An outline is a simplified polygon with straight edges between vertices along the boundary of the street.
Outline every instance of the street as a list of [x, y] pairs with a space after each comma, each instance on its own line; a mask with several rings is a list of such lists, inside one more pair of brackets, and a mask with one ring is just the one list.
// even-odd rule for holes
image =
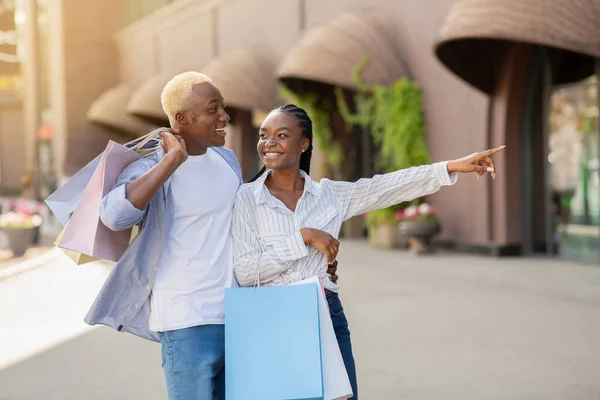
[[[365, 241], [345, 241], [341, 243], [338, 267], [340, 294], [352, 331], [361, 399], [380, 399], [443, 400], [539, 399], [589, 400], [600, 399], [600, 267], [539, 258], [493, 258], [447, 253], [416, 257], [401, 251], [373, 251]], [[76, 266], [58, 251], [54, 250], [47, 265], [0, 280], [0, 400], [47, 399], [166, 399], [166, 394], [160, 362], [160, 345], [104, 328], [90, 328], [81, 321], [109, 271], [108, 264], [98, 263]]]

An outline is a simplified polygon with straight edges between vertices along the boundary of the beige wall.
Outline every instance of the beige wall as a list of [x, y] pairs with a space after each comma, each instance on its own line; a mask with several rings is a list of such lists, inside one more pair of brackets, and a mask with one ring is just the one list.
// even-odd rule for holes
[[207, 2], [186, 0], [181, 0], [167, 6], [155, 13], [122, 30], [115, 35], [115, 40], [119, 55], [118, 59], [120, 76], [121, 81], [135, 87], [141, 84], [154, 75], [165, 73], [174, 74], [189, 70], [199, 70], [207, 64], [217, 53], [213, 33], [213, 11], [222, 1]]
[[[318, 25], [325, 23], [334, 18], [347, 11], [353, 11], [361, 8], [362, 7], [371, 5], [375, 2], [364, 0], [345, 0], [335, 1], [313, 0], [306, 0], [305, 3], [306, 14], [305, 21], [305, 27], [307, 30]], [[392, 2], [393, 0], [388, 1]]]
[[273, 0], [255, 0], [250, 3], [243, 0], [231, 0], [223, 3], [219, 8], [218, 17], [218, 25], [219, 45], [221, 54], [234, 49], [255, 43], [259, 43], [268, 47], [280, 59], [297, 41], [300, 36], [300, 27], [299, 4], [298, 0], [277, 1]]
[[86, 114], [92, 102], [106, 90], [119, 83], [119, 75], [117, 59], [118, 55], [113, 35], [121, 27], [121, 0], [56, 0], [51, 2], [50, 13], [51, 17], [56, 23], [50, 33], [50, 73], [52, 89], [52, 119], [54, 126], [56, 160], [58, 167], [62, 166], [65, 174], [72, 174], [101, 151], [109, 138], [120, 139], [87, 121]]
[[25, 154], [25, 141], [23, 119], [23, 114], [19, 102], [11, 107], [4, 105], [0, 109], [0, 186], [3, 191], [19, 191], [25, 171], [25, 166], [24, 162]]

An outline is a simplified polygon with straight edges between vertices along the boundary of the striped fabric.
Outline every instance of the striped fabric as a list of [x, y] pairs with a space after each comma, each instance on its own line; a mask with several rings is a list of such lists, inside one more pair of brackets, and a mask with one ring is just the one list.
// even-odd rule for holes
[[353, 183], [325, 179], [315, 183], [302, 171], [302, 175], [305, 180], [304, 192], [298, 201], [295, 212], [291, 211], [279, 200], [271, 195], [264, 183], [270, 171], [254, 182], [242, 185], [236, 199], [233, 222], [234, 262], [235, 274], [241, 286], [253, 286], [260, 276], [260, 283], [266, 286], [279, 286], [299, 281], [314, 276], [322, 278], [327, 289], [337, 292], [339, 288], [326, 278], [327, 262], [324, 254], [313, 247], [305, 245], [299, 230], [303, 228], [313, 228], [325, 231], [337, 238], [343, 222], [351, 217], [413, 199], [436, 192], [441, 186], [455, 184], [457, 177], [447, 172], [447, 162], [411, 168], [360, 180]]

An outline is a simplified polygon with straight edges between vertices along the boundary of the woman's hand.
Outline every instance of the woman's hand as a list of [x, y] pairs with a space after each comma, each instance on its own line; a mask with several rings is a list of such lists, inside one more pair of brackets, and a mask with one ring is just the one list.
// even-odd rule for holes
[[338, 264], [337, 260], [334, 260], [328, 264], [327, 274], [329, 275], [329, 279], [332, 283], [337, 284], [338, 276], [336, 273]]
[[305, 244], [311, 245], [319, 250], [325, 254], [328, 263], [331, 263], [337, 256], [339, 249], [339, 241], [332, 236], [328, 233], [324, 231], [311, 228], [304, 228], [300, 230]]
[[493, 161], [489, 156], [493, 154], [504, 150], [506, 146], [501, 146], [494, 149], [491, 149], [481, 152], [474, 153], [468, 156], [448, 162], [447, 169], [449, 173], [461, 172], [464, 173], [475, 172], [478, 179], [487, 172], [490, 172], [493, 179], [495, 179], [495, 166]]

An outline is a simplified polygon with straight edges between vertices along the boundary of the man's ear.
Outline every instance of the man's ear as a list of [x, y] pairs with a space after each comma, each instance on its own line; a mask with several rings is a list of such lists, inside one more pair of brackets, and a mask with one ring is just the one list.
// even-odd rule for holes
[[175, 120], [180, 124], [185, 125], [188, 123], [188, 118], [187, 113], [182, 112], [178, 112], [175, 116]]

